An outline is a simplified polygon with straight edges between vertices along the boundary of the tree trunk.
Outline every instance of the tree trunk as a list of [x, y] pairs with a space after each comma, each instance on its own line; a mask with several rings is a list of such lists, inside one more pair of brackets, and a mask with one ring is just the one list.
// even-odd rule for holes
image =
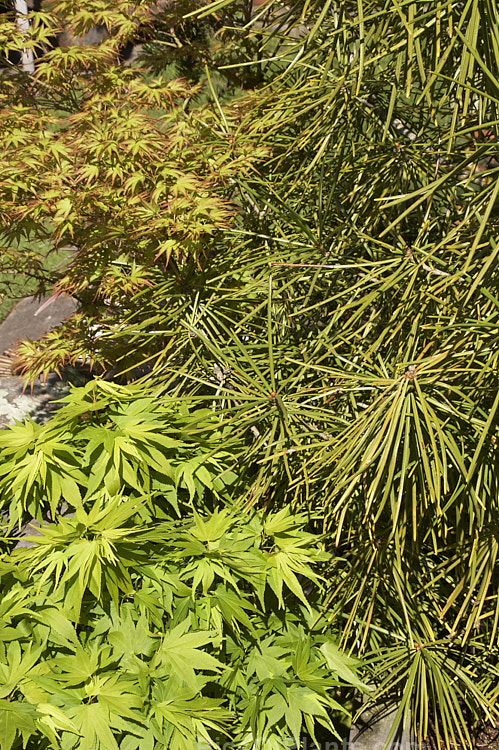
[[[28, 9], [26, 0], [15, 0], [15, 8], [18, 28], [27, 36], [29, 35], [29, 30]], [[34, 73], [35, 68], [33, 50], [24, 48], [21, 55], [21, 60], [23, 71], [30, 73]]]

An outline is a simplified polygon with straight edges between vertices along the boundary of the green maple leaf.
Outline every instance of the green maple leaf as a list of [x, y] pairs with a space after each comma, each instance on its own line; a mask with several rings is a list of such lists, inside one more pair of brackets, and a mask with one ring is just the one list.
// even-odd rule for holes
[[79, 750], [119, 750], [118, 745], [109, 725], [109, 710], [104, 706], [99, 703], [88, 703], [86, 704], [81, 704], [75, 708], [69, 710], [68, 715], [81, 735]]
[[21, 682], [28, 677], [33, 668], [36, 664], [43, 650], [43, 645], [32, 650], [30, 643], [23, 653], [19, 641], [12, 641], [7, 648], [6, 659], [6, 663], [0, 662], [0, 698], [6, 698], [23, 683]]
[[359, 678], [355, 673], [355, 669], [359, 664], [358, 660], [352, 658], [341, 652], [337, 645], [331, 640], [321, 645], [320, 650], [324, 656], [328, 667], [334, 672], [336, 676], [347, 684], [353, 685], [357, 687], [361, 690], [365, 690], [367, 687]]
[[25, 746], [27, 740], [35, 731], [35, 721], [36, 715], [34, 706], [16, 701], [0, 700], [0, 750], [11, 750], [15, 740], [18, 735], [22, 736], [23, 740], [23, 746]]
[[120, 657], [126, 657], [130, 655], [143, 655], [150, 656], [154, 649], [155, 641], [150, 634], [145, 616], [141, 616], [136, 623], [131, 616], [131, 608], [123, 606], [121, 609], [121, 617], [116, 619], [114, 623], [115, 627], [108, 633], [107, 639], [112, 646], [115, 654]]
[[189, 620], [185, 620], [174, 628], [164, 636], [162, 643], [151, 663], [151, 669], [155, 668], [158, 672], [163, 673], [165, 669], [169, 674], [175, 675], [185, 681], [195, 691], [199, 690], [199, 683], [195, 672], [205, 670], [213, 672], [220, 672], [224, 667], [220, 662], [201, 648], [212, 642], [216, 634], [212, 631], [200, 632], [186, 632], [189, 626]]

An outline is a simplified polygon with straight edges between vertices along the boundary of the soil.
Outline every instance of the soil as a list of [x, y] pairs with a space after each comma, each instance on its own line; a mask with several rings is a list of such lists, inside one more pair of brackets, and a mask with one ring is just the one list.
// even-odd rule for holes
[[[484, 727], [475, 733], [475, 741], [474, 750], [499, 750], [499, 720], [495, 727], [491, 726]], [[460, 744], [450, 746], [452, 747], [447, 747], [443, 740], [438, 746], [435, 736], [430, 735], [426, 741], [426, 746], [427, 750], [463, 750], [463, 746]]]

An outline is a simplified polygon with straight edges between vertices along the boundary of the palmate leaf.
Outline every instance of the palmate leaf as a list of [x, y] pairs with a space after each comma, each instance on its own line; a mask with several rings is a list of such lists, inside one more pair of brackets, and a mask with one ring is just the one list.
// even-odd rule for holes
[[50, 638], [51, 642], [61, 646], [72, 648], [78, 643], [78, 636], [73, 624], [58, 608], [51, 606], [38, 606], [35, 610], [30, 611], [30, 616], [39, 622], [44, 628], [47, 627], [50, 631]]
[[177, 624], [171, 631], [166, 632], [157, 651], [152, 660], [151, 667], [158, 675], [176, 675], [186, 682], [189, 687], [195, 691], [199, 688], [200, 682], [195, 670], [200, 670], [218, 673], [224, 669], [224, 665], [214, 657], [201, 648], [211, 641], [214, 634], [210, 632], [188, 632], [189, 620]]
[[26, 419], [24, 424], [16, 424], [13, 443], [0, 447], [6, 460], [2, 463], [3, 494], [4, 505], [9, 503], [9, 527], [22, 523], [24, 513], [28, 508], [33, 517], [41, 520], [45, 497], [49, 489], [51, 514], [54, 515], [62, 497], [66, 496], [69, 501], [76, 505], [81, 501], [78, 485], [85, 478], [78, 466], [77, 452], [68, 448], [63, 439], [61, 432], [50, 427], [42, 427]]
[[[265, 742], [274, 743], [285, 742], [290, 733], [296, 737], [302, 732], [308, 732], [314, 738], [317, 723], [332, 733], [337, 734], [330, 712], [344, 710], [334, 696], [340, 680], [350, 683], [349, 664], [355, 670], [355, 663], [337, 651], [335, 663], [330, 665], [316, 642], [301, 628], [290, 625], [285, 633], [268, 637], [264, 633], [247, 658], [247, 681], [245, 688], [248, 698], [244, 701], [245, 711], [238, 738], [242, 741], [246, 727], [250, 727], [255, 747], [266, 747]], [[357, 680], [358, 689], [364, 690], [364, 686]], [[234, 682], [238, 679], [233, 675]]]
[[13, 641], [8, 644], [6, 651], [5, 660], [0, 660], [0, 699], [6, 699], [18, 689], [22, 688], [22, 683], [26, 680], [39, 660], [40, 656], [43, 651], [43, 645], [30, 647], [23, 653], [18, 641]]
[[[344, 0], [339, 3], [297, 2], [286, 8], [258, 12], [259, 19], [244, 18], [266, 86], [228, 108], [199, 114], [190, 101], [189, 123], [165, 101], [193, 96], [185, 84], [143, 81], [138, 74], [106, 67], [114, 42], [86, 54], [82, 48], [57, 52], [39, 65], [39, 79], [50, 83], [60, 109], [74, 113], [70, 120], [54, 115], [37, 93], [37, 108], [6, 106], [4, 134], [6, 171], [2, 208], [10, 232], [46, 232], [54, 221], [53, 240], [78, 246], [74, 265], [60, 278], [60, 287], [79, 295], [88, 314], [24, 353], [33, 376], [66, 358], [89, 357], [134, 376], [134, 365], [155, 362], [165, 393], [207, 406], [240, 440], [219, 463], [226, 476], [235, 471], [245, 506], [297, 507], [336, 555], [321, 571], [329, 578], [328, 617], [350, 650], [380, 654], [376, 677], [401, 700], [400, 718], [413, 706], [422, 740], [430, 708], [442, 720], [444, 742], [469, 741], [463, 704], [476, 716], [491, 715], [491, 688], [476, 676], [493, 672], [497, 631], [497, 209], [497, 1], [441, 3]], [[250, 594], [260, 611], [244, 610], [256, 628], [269, 628], [264, 605], [274, 598], [258, 576], [262, 556], [270, 561], [268, 575], [276, 596], [301, 608], [311, 561], [291, 529], [265, 533], [251, 525], [258, 551], [249, 556], [246, 536], [233, 533], [241, 548], [231, 554], [230, 541], [195, 538], [190, 516], [170, 554], [164, 526], [146, 532], [161, 549], [147, 577], [128, 563], [133, 552], [117, 542], [111, 551], [130, 572], [135, 600], [160, 633], [166, 616], [216, 631], [215, 649], [206, 643], [193, 650], [224, 649], [241, 658], [241, 632], [224, 641], [224, 619], [208, 612], [215, 585]], [[108, 488], [136, 498], [142, 486], [154, 494], [139, 516], [149, 524], [154, 513], [170, 516], [166, 487], [181, 514], [191, 502], [208, 526], [214, 503], [210, 486], [225, 494], [216, 459], [181, 445], [173, 458], [167, 445], [123, 434], [134, 421], [100, 417], [89, 408], [95, 439], [109, 429], [97, 464], [92, 492], [107, 478]], [[251, 706], [239, 727], [240, 736], [263, 736], [269, 723], [262, 706], [265, 699], [283, 737], [298, 733], [298, 713], [290, 715], [282, 684], [268, 681], [263, 689], [253, 674], [233, 678]], [[41, 459], [35, 458], [18, 485], [38, 487]], [[246, 168], [256, 144], [272, 151], [253, 174]], [[225, 212], [227, 196], [237, 205], [229, 228]], [[89, 96], [80, 100], [70, 84], [75, 77]], [[87, 8], [77, 18], [81, 29], [92, 22]], [[58, 576], [56, 564], [39, 594]], [[95, 567], [94, 594], [104, 577]], [[269, 732], [268, 743], [282, 744], [281, 737]], [[121, 2], [118, 28], [127, 26]], [[460, 649], [467, 659], [464, 671], [456, 655]], [[47, 131], [42, 147], [34, 134]], [[141, 404], [150, 421], [152, 404]]]
[[17, 737], [21, 738], [25, 744], [36, 731], [35, 721], [36, 717], [36, 712], [33, 706], [17, 701], [2, 699], [0, 702], [0, 746], [1, 750], [11, 750]]
[[[289, 655], [284, 647], [277, 645], [273, 645], [274, 639], [270, 638], [265, 641], [261, 641], [251, 652], [248, 662], [247, 673], [250, 678], [254, 671], [260, 681], [281, 677], [285, 674], [290, 662]], [[282, 659], [283, 654], [287, 656], [287, 659]]]
[[[180, 747], [188, 749], [203, 746], [217, 748], [222, 737], [227, 737], [227, 726], [231, 717], [230, 712], [223, 708], [220, 700], [203, 698], [189, 689], [175, 687], [176, 680], [156, 682], [153, 689], [153, 699], [151, 703], [151, 721], [155, 737], [163, 747], [170, 748]], [[213, 741], [209, 733], [214, 730], [220, 739]]]
[[100, 703], [83, 704], [69, 712], [70, 717], [81, 737], [78, 742], [79, 746], [85, 750], [104, 750], [104, 748], [111, 748], [111, 750], [118, 750], [118, 746], [113, 733], [109, 725], [109, 713], [106, 707]]
[[[97, 748], [104, 747], [106, 742], [110, 742], [112, 747], [117, 746], [116, 738], [124, 732], [133, 736], [142, 734], [143, 715], [139, 711], [143, 704], [143, 699], [139, 694], [138, 685], [122, 675], [115, 674], [105, 668], [110, 665], [103, 660], [98, 664], [99, 656], [97, 647], [93, 652], [94, 662], [93, 666], [80, 648], [73, 658], [58, 657], [52, 661], [53, 670], [50, 677], [42, 678], [38, 681], [49, 691], [52, 704], [40, 704], [41, 721], [44, 725], [45, 732], [62, 732], [62, 745], [72, 747], [78, 742], [86, 742], [88, 747]], [[78, 683], [84, 683], [83, 687], [70, 687]], [[79, 674], [73, 675], [73, 669], [80, 670]], [[67, 669], [67, 672], [60, 672], [58, 668]]]
[[[269, 86], [251, 96], [245, 124], [271, 141], [275, 157], [260, 170], [259, 178], [238, 181], [246, 216], [233, 232], [239, 243], [226, 265], [219, 263], [220, 282], [208, 280], [195, 303], [181, 310], [192, 336], [184, 345], [181, 334], [172, 334], [162, 364], [171, 385], [212, 398], [227, 421], [248, 435], [250, 459], [259, 468], [250, 500], [304, 507], [350, 566], [347, 574], [341, 564], [330, 566], [332, 619], [346, 612], [344, 638], [355, 648], [387, 649], [384, 663], [390, 685], [389, 651], [398, 641], [419, 643], [458, 627], [461, 648], [474, 641], [470, 658], [482, 663], [477, 643], [491, 644], [497, 634], [495, 520], [497, 513], [496, 294], [497, 166], [479, 173], [481, 156], [497, 150], [497, 3], [474, 0], [461, 6], [362, 2], [295, 4], [273, 18], [271, 30], [254, 21]], [[454, 707], [445, 714], [449, 735], [467, 737], [462, 716]], [[425, 682], [414, 673], [405, 691], [428, 705]], [[209, 384], [214, 361], [231, 366], [231, 381]], [[181, 384], [174, 377], [176, 342], [183, 352]], [[164, 329], [182, 326], [173, 310]], [[454, 703], [444, 688], [439, 697], [450, 706]], [[478, 143], [483, 122], [485, 149]], [[454, 686], [449, 674], [441, 684]]]
[[[83, 497], [94, 500], [104, 485], [110, 497], [120, 491], [127, 495], [141, 496], [149, 492], [165, 495], [174, 508], [178, 508], [179, 496], [184, 497], [186, 491], [201, 498], [208, 492], [219, 492], [237, 480], [236, 473], [226, 470], [232, 454], [224, 440], [220, 422], [212, 412], [200, 409], [190, 416], [186, 410], [179, 420], [181, 405], [166, 397], [153, 382], [140, 397], [141, 410], [134, 409], [134, 389], [104, 382], [93, 381], [81, 391], [82, 403], [77, 407], [72, 396], [63, 399], [64, 404], [53, 424], [43, 427], [36, 439], [24, 429], [25, 447], [19, 455], [13, 447], [5, 448], [3, 482], [0, 486], [5, 502], [9, 501], [10, 523], [18, 522], [29, 513], [42, 519], [48, 512], [47, 497], [51, 498], [51, 518], [64, 502], [75, 508], [80, 507]], [[78, 437], [71, 450], [65, 446], [64, 438], [71, 434]], [[214, 443], [207, 444], [207, 434]]]
[[209, 601], [210, 614], [219, 611], [222, 619], [236, 632], [242, 628], [247, 628], [250, 632], [254, 632], [254, 627], [250, 618], [248, 611], [254, 611], [254, 605], [229, 589], [225, 586], [219, 585], [212, 594]]
[[[64, 747], [103, 747], [107, 744], [136, 748], [149, 747], [153, 741], [167, 747], [194, 747], [200, 742], [217, 745], [218, 739], [235, 728], [241, 735], [249, 726], [242, 719], [250, 695], [257, 697], [263, 688], [272, 706], [283, 688], [263, 671], [269, 653], [279, 660], [271, 665], [274, 672], [289, 675], [290, 684], [297, 679], [304, 690], [302, 725], [313, 733], [316, 722], [331, 728], [330, 716], [339, 706], [333, 697], [339, 682], [334, 671], [327, 668], [315, 641], [301, 651], [300, 676], [294, 676], [294, 653], [305, 636], [292, 629], [283, 637], [287, 609], [276, 615], [275, 598], [263, 596], [266, 560], [280, 545], [289, 557], [290, 565], [313, 582], [313, 562], [328, 558], [314, 544], [313, 536], [301, 531], [304, 517], [289, 518], [289, 512], [269, 515], [245, 511], [234, 502], [213, 512], [187, 510], [182, 520], [164, 520], [142, 527], [132, 524], [141, 501], [116, 499], [110, 502], [83, 503], [74, 515], [48, 527], [40, 545], [15, 552], [10, 559], [24, 565], [42, 549], [46, 553], [29, 586], [29, 602], [12, 612], [15, 618], [23, 618], [22, 639], [14, 646], [25, 660], [29, 659], [29, 643], [33, 639], [42, 649], [27, 681], [19, 683], [25, 701], [36, 708], [36, 734]], [[64, 551], [90, 534], [109, 534], [116, 558], [126, 565], [144, 544], [148, 547], [148, 566], [139, 554], [131, 566], [135, 591], [133, 601], [113, 600], [103, 588], [101, 603], [84, 594], [79, 611], [72, 611], [65, 590], [56, 587], [57, 565], [47, 574], [45, 565], [55, 550], [61, 551], [62, 578]], [[212, 555], [218, 561], [219, 571], [216, 587], [211, 583], [206, 592], [185, 585]], [[290, 735], [291, 709], [284, 710], [277, 733], [269, 734], [269, 741]], [[247, 659], [249, 644], [268, 639], [256, 669]], [[292, 591], [283, 591], [283, 605], [293, 600], [293, 620], [307, 626]], [[125, 532], [132, 549], [122, 546], [121, 535]], [[160, 551], [151, 563], [151, 552], [158, 544]]]
[[[3, 202], [16, 215], [15, 228], [5, 221], [7, 234], [46, 233], [46, 220], [51, 221], [51, 240], [56, 244], [68, 242], [77, 249], [68, 267], [54, 275], [64, 293], [77, 294], [98, 327], [97, 307], [105, 319], [124, 303], [127, 312], [137, 309], [127, 301], [137, 291], [154, 287], [155, 280], [176, 272], [177, 265], [193, 259], [197, 264], [208, 257], [207, 244], [211, 236], [226, 228], [233, 209], [226, 199], [225, 184], [236, 174], [244, 174], [264, 153], [255, 142], [250, 148], [246, 138], [232, 142], [209, 123], [214, 119], [209, 107], [187, 113], [182, 104], [199, 93], [199, 88], [182, 81], [169, 81], [165, 75], [146, 77], [141, 72], [117, 64], [117, 49], [135, 37], [145, 19], [156, 21], [157, 11], [142, 6], [140, 13], [131, 12], [124, 33], [122, 9], [115, 4], [97, 13], [111, 33], [100, 45], [85, 50], [77, 45], [52, 49], [38, 60], [35, 88], [40, 89], [35, 111], [29, 98], [18, 104], [19, 118], [8, 115], [9, 107], [1, 114], [9, 156]], [[84, 358], [106, 365], [111, 361], [89, 329], [87, 314], [68, 321], [65, 345], [54, 332], [43, 342], [23, 345], [24, 366], [55, 367], [75, 362], [85, 350]], [[60, 0], [51, 6], [55, 15], [46, 15], [46, 36], [57, 33], [60, 22], [70, 29], [75, 10]], [[41, 197], [24, 212], [18, 199], [22, 193]], [[43, 122], [42, 143], [30, 137]], [[104, 325], [104, 339], [113, 332], [114, 326], [109, 319]], [[12, 90], [5, 85], [0, 93], [6, 103]], [[206, 151], [194, 145], [200, 136], [206, 141]], [[15, 37], [16, 24], [8, 22]], [[140, 227], [148, 226], [147, 237]], [[80, 28], [81, 16], [73, 30]]]
[[[30, 605], [30, 591], [23, 587], [18, 587], [14, 585], [11, 589], [5, 591], [0, 601], [0, 616], [4, 625], [10, 625], [20, 617], [31, 612]], [[0, 572], [4, 580], [4, 586], [7, 590], [7, 586], [5, 580], [8, 574], [14, 573], [18, 573], [16, 566], [9, 562], [3, 564]], [[24, 583], [22, 575], [19, 579]]]
[[120, 526], [137, 513], [141, 501], [133, 500], [120, 504], [116, 498], [105, 510], [98, 500], [87, 514], [80, 506], [72, 518], [59, 517], [58, 523], [40, 527], [42, 535], [30, 539], [36, 546], [16, 552], [16, 556], [23, 566], [32, 571], [43, 571], [39, 580], [39, 587], [52, 578], [55, 592], [60, 587], [64, 588], [67, 608], [78, 619], [83, 596], [87, 588], [100, 601], [104, 589], [116, 601], [119, 591], [132, 592], [132, 586], [127, 566], [134, 560], [138, 563], [141, 557], [140, 547], [134, 551], [130, 548], [127, 554], [127, 563], [123, 564], [117, 552], [117, 545], [124, 544], [134, 532], [129, 528]]
[[360, 681], [354, 670], [358, 665], [358, 661], [350, 658], [340, 651], [336, 643], [331, 640], [327, 640], [320, 648], [321, 652], [325, 657], [327, 665], [333, 672], [337, 676], [346, 683], [355, 685], [359, 688], [364, 690], [368, 687]]
[[36, 707], [37, 715], [37, 727], [49, 740], [55, 744], [59, 743], [60, 732], [69, 732], [70, 743], [74, 744], [80, 734], [74, 723], [69, 719], [63, 710], [54, 705], [46, 703], [38, 703]]
[[136, 655], [142, 655], [149, 656], [153, 653], [156, 643], [152, 637], [147, 624], [147, 619], [143, 616], [139, 617], [137, 621], [132, 618], [131, 607], [121, 606], [119, 614], [108, 633], [107, 639], [113, 648], [113, 651], [117, 658], [130, 658]]
[[[286, 699], [287, 707], [285, 713], [285, 719], [288, 726], [296, 743], [300, 742], [301, 733], [305, 727], [311, 731], [312, 736], [314, 735], [313, 724], [310, 720], [311, 717], [319, 719], [321, 724], [330, 730], [333, 734], [338, 735], [330, 718], [327, 709], [331, 709], [331, 702], [318, 694], [313, 690], [304, 686], [292, 686], [287, 689]], [[337, 709], [341, 710], [340, 704], [337, 704]]]

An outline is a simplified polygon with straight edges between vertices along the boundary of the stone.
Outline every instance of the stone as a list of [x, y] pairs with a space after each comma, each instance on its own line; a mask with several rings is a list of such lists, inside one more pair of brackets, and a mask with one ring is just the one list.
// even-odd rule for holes
[[0, 325], [0, 354], [14, 347], [23, 339], [37, 339], [69, 317], [75, 312], [77, 304], [75, 300], [69, 297], [58, 296], [37, 300], [33, 297], [28, 297], [18, 302], [8, 316]]
[[402, 721], [388, 745], [386, 743], [394, 722], [397, 711], [399, 707], [395, 704], [380, 704], [368, 708], [363, 712], [355, 724], [351, 726], [348, 745], [348, 750], [415, 750], [418, 744], [411, 740], [411, 732], [409, 727], [402, 727]]
[[[17, 421], [22, 421], [30, 415], [35, 421], [42, 422], [46, 421], [54, 407], [53, 402], [67, 392], [67, 385], [55, 374], [49, 375], [45, 382], [38, 380], [31, 389], [26, 389], [21, 379], [8, 372], [8, 357], [2, 357], [2, 377], [0, 377], [0, 428]], [[37, 339], [69, 317], [75, 312], [77, 302], [73, 299], [63, 296], [36, 300], [32, 297], [25, 298], [18, 303], [7, 317], [0, 325], [0, 355], [15, 348], [22, 339]]]
[[44, 423], [57, 405], [53, 403], [68, 392], [67, 384], [54, 374], [49, 376], [45, 382], [40, 380], [36, 381], [31, 389], [26, 389], [19, 377], [6, 377], [0, 378], [0, 428], [4, 427], [17, 421], [22, 421], [29, 416], [36, 422]]

